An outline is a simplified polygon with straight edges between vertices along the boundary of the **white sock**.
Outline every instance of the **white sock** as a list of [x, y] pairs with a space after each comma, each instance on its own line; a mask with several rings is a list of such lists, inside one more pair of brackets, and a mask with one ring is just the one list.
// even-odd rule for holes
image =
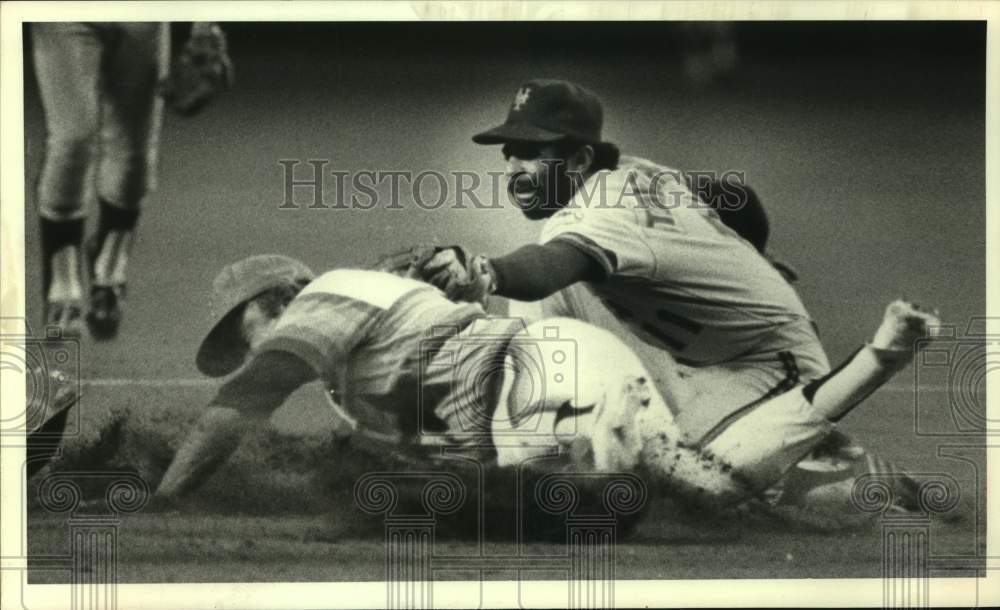
[[892, 352], [889, 356], [882, 350], [866, 345], [842, 368], [820, 384], [811, 401], [814, 408], [828, 420], [837, 421], [844, 415], [890, 379], [910, 361], [909, 353]]
[[83, 293], [79, 270], [79, 249], [76, 245], [70, 244], [52, 254], [51, 263], [51, 281], [47, 298], [49, 302], [81, 301]]
[[94, 284], [100, 286], [112, 286], [124, 284], [126, 280], [126, 270], [131, 249], [134, 238], [134, 231], [113, 230], [108, 232], [102, 244], [94, 265]]

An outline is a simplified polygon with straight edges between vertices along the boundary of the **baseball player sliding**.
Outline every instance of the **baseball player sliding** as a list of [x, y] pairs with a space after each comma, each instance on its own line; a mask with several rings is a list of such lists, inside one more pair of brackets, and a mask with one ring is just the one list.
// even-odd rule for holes
[[[222, 269], [213, 286], [214, 324], [198, 350], [197, 365], [202, 372], [215, 377], [239, 371], [224, 384], [168, 469], [151, 502], [165, 506], [198, 486], [236, 447], [252, 421], [263, 422], [301, 385], [320, 378], [358, 427], [395, 440], [403, 449], [428, 457], [443, 447], [467, 451], [486, 463], [517, 464], [530, 459], [551, 468], [552, 449], [586, 440], [593, 448], [577, 467], [613, 471], [621, 470], [622, 455], [634, 461], [638, 455], [621, 449], [624, 443], [636, 446], [639, 427], [628, 422], [638, 411], [665, 434], [664, 443], [676, 444], [668, 408], [649, 386], [644, 368], [626, 348], [604, 332], [573, 320], [552, 320], [526, 327], [520, 320], [488, 317], [479, 304], [454, 302], [429, 284], [383, 271], [340, 269], [316, 276], [300, 261], [277, 255], [253, 256]], [[695, 478], [708, 462], [691, 450], [678, 448], [677, 467]], [[696, 483], [720, 494], [729, 482], [720, 468], [714, 468], [718, 478], [706, 477]], [[546, 391], [540, 396], [528, 387], [539, 373], [548, 377]], [[497, 376], [507, 358], [516, 362], [517, 372]]]
[[[472, 137], [479, 144], [502, 145], [512, 200], [530, 220], [546, 220], [540, 244], [526, 245], [500, 257], [470, 256], [460, 248], [443, 249], [419, 272], [453, 298], [479, 300], [490, 293], [523, 301], [543, 301], [544, 314], [567, 316], [596, 324], [622, 337], [650, 365], [662, 394], [670, 398], [677, 424], [693, 447], [714, 448], [716, 455], [763, 450], [759, 435], [776, 427], [788, 430], [786, 457], [826, 460], [844, 473], [844, 479], [833, 484], [847, 492], [857, 473], [890, 467], [836, 431], [836, 423], [909, 360], [913, 337], [908, 329], [922, 331], [940, 324], [935, 316], [903, 301], [890, 306], [881, 332], [833, 373], [808, 313], [792, 286], [756, 248], [719, 220], [717, 212], [695, 199], [679, 172], [644, 159], [621, 156], [616, 146], [602, 140], [603, 105], [593, 93], [575, 83], [555, 80], [532, 80], [519, 87], [504, 124]], [[902, 473], [894, 473], [898, 496], [913, 499], [916, 484]], [[722, 449], [717, 445], [727, 437], [735, 444]]]
[[[686, 444], [668, 403], [651, 382], [651, 374], [634, 352], [611, 333], [577, 320], [559, 317], [526, 325], [518, 319], [488, 317], [479, 303], [453, 302], [434, 286], [402, 275], [424, 268], [437, 250], [417, 247], [409, 259], [388, 262], [397, 273], [341, 268], [316, 276], [301, 262], [279, 255], [253, 256], [223, 268], [213, 285], [213, 323], [197, 353], [198, 369], [210, 376], [233, 374], [223, 385], [175, 457], [150, 502], [162, 509], [198, 487], [235, 449], [253, 422], [263, 422], [301, 385], [320, 378], [359, 427], [375, 431], [420, 455], [432, 455], [445, 446], [502, 467], [563, 468], [601, 472], [640, 471], [652, 473], [654, 483], [681, 497], [715, 507], [729, 505], [757, 495], [779, 483], [784, 472], [825, 438], [832, 426], [826, 404], [848, 403], [882, 378], [859, 381], [852, 375], [835, 374], [822, 381], [813, 393], [825, 396], [819, 408], [801, 401], [801, 393], [790, 392], [767, 399], [700, 449]], [[891, 306], [872, 344], [871, 350], [897, 367], [913, 356], [908, 346], [925, 331], [926, 317], [906, 307]]]
[[[41, 238], [45, 324], [58, 326], [68, 335], [79, 335], [83, 308], [84, 282], [80, 270], [85, 263], [90, 283], [86, 321], [95, 339], [111, 339], [117, 334], [126, 287], [126, 271], [144, 196], [155, 187], [163, 99], [180, 114], [192, 115], [218, 92], [230, 85], [232, 73], [222, 32], [214, 23], [195, 23], [190, 38], [170, 68], [170, 39], [168, 23], [132, 22], [97, 23], [41, 22], [31, 25], [33, 54], [48, 133], [45, 158], [38, 184], [37, 196]], [[94, 198], [100, 211], [96, 230], [83, 249], [84, 218]]]

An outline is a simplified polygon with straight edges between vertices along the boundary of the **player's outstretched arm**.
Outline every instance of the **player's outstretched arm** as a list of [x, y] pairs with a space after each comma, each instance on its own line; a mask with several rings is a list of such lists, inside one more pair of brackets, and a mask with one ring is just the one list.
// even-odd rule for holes
[[226, 460], [237, 447], [247, 427], [247, 420], [238, 409], [214, 405], [208, 407], [197, 423], [195, 428], [178, 451], [154, 495], [152, 503], [170, 502], [197, 487]]
[[604, 268], [588, 254], [569, 243], [561, 240], [554, 240], [542, 245], [526, 245], [504, 256], [490, 259], [480, 256], [470, 258], [460, 256], [458, 249], [451, 248], [439, 252], [424, 265], [421, 275], [429, 282], [439, 287], [451, 298], [456, 300], [479, 301], [489, 294], [525, 301], [541, 300], [577, 282], [598, 279], [604, 275]]
[[222, 387], [174, 458], [151, 501], [154, 506], [169, 504], [198, 487], [235, 451], [246, 432], [269, 417], [298, 387], [316, 378], [314, 370], [298, 357], [285, 352], [269, 351], [257, 355], [244, 369]]
[[504, 256], [491, 260], [496, 276], [496, 295], [527, 301], [541, 300], [577, 282], [601, 279], [605, 274], [604, 268], [591, 256], [568, 242], [556, 239], [542, 245], [526, 245]]

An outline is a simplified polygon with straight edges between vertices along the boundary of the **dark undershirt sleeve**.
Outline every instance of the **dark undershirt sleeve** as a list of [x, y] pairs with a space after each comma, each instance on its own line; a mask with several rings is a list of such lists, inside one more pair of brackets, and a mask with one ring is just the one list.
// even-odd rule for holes
[[317, 375], [313, 368], [298, 356], [285, 351], [269, 350], [255, 355], [250, 363], [222, 386], [213, 401], [212, 405], [232, 408], [251, 415], [267, 416], [284, 403], [288, 396], [301, 386], [317, 378]]
[[589, 254], [567, 240], [555, 239], [543, 245], [526, 245], [500, 258], [490, 259], [496, 273], [497, 295], [524, 301], [533, 301], [545, 298], [579, 281], [593, 281], [603, 279], [606, 275], [605, 268]]

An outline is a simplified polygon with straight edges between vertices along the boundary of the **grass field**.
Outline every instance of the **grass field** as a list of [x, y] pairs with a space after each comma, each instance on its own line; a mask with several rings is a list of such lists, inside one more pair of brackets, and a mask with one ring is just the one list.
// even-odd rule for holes
[[[608, 134], [628, 151], [684, 168], [743, 168], [772, 213], [772, 244], [803, 273], [799, 290], [818, 322], [833, 360], [846, 356], [876, 323], [887, 300], [902, 293], [939, 304], [961, 335], [971, 319], [985, 312], [982, 102], [978, 71], [960, 55], [929, 56], [918, 66], [885, 48], [845, 58], [813, 53], [801, 62], [751, 55], [727, 88], [698, 90], [680, 88], [676, 48], [646, 49], [643, 55], [532, 55], [530, 49], [465, 56], [415, 51], [399, 63], [400, 46], [325, 36], [259, 36], [262, 26], [232, 28], [231, 43], [239, 75], [236, 87], [195, 120], [166, 119], [159, 189], [147, 200], [131, 270], [130, 295], [119, 340], [102, 345], [82, 338], [79, 376], [84, 380], [79, 435], [68, 441], [66, 469], [82, 465], [161, 471], [178, 434], [212, 396], [213, 385], [200, 379], [193, 365], [195, 347], [206, 327], [207, 287], [221, 265], [251, 253], [274, 250], [300, 257], [317, 268], [364, 264], [401, 243], [435, 239], [496, 253], [536, 238], [538, 229], [511, 209], [479, 211], [447, 209], [279, 210], [284, 184], [278, 159], [331, 158], [336, 168], [502, 170], [499, 154], [468, 143], [471, 132], [501, 121], [507, 100], [522, 79], [540, 73], [582, 79], [603, 94], [608, 106]], [[276, 429], [242, 449], [185, 511], [123, 516], [119, 533], [119, 582], [210, 582], [382, 580], [386, 574], [381, 524], [360, 516], [348, 489], [369, 465], [339, 463], [310, 453], [337, 424], [311, 387], [299, 393], [275, 418]], [[830, 534], [749, 520], [689, 521], [658, 500], [635, 532], [616, 548], [618, 578], [796, 578], [880, 576], [883, 558], [880, 527]], [[843, 427], [865, 444], [916, 473], [952, 476], [962, 492], [961, 519], [932, 522], [929, 552], [961, 562], [982, 557], [985, 453], [981, 435], [964, 431], [955, 410], [948, 373], [920, 365], [853, 414]], [[27, 539], [34, 560], [69, 552], [68, 517], [49, 513], [30, 500]], [[447, 540], [434, 549], [447, 556], [565, 554], [565, 545], [489, 543]], [[33, 186], [43, 150], [44, 124], [30, 68], [26, 70], [27, 185]], [[29, 187], [26, 221], [29, 322], [39, 324], [37, 241]], [[31, 582], [67, 582], [69, 573], [45, 570], [40, 562], [31, 572]], [[974, 374], [966, 391], [980, 415], [985, 403]], [[510, 569], [493, 567], [462, 577], [511, 578]], [[113, 440], [99, 438], [111, 419], [129, 421]], [[93, 453], [103, 441], [111, 453]]]

